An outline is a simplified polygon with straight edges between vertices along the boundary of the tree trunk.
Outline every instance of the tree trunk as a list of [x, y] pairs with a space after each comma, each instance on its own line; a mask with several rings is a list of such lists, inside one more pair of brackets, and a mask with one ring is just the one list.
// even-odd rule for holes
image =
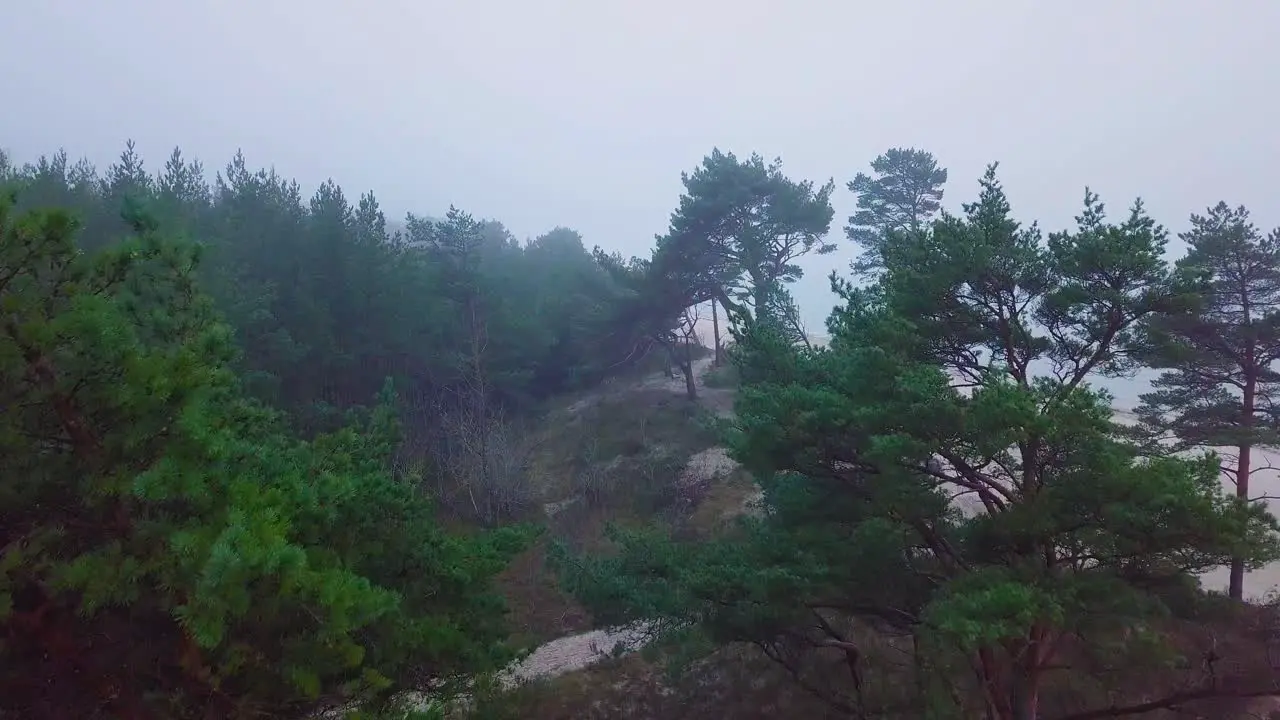
[[758, 323], [767, 315], [769, 286], [762, 280], [753, 280], [753, 308], [754, 318]]
[[718, 319], [717, 299], [713, 296], [711, 299], [711, 306], [713, 326], [713, 340], [714, 344], [713, 359], [713, 366], [720, 367], [722, 363], [721, 340]]
[[697, 391], [692, 368], [690, 362], [685, 362], [682, 366], [683, 373], [685, 378], [687, 397], [691, 400], [697, 400]]
[[[1256, 382], [1251, 375], [1246, 381], [1243, 389], [1242, 416], [1242, 425], [1246, 435], [1245, 440], [1237, 447], [1238, 457], [1236, 475], [1236, 496], [1245, 502], [1249, 502], [1249, 481], [1251, 473], [1251, 459], [1252, 439], [1246, 434], [1251, 431], [1256, 401]], [[1243, 559], [1237, 557], [1232, 559], [1229, 576], [1229, 597], [1235, 600], [1243, 600], [1244, 564]]]
[[983, 696], [985, 709], [985, 720], [1008, 720], [1011, 713], [1007, 696], [1001, 680], [1001, 673], [994, 656], [989, 648], [981, 648], [976, 653], [977, 661], [976, 670]]
[[[1237, 448], [1238, 458], [1236, 472], [1236, 496], [1247, 503], [1249, 499], [1249, 476], [1251, 472], [1251, 445], [1243, 443]], [[1228, 593], [1230, 598], [1237, 600], [1243, 600], [1244, 566], [1243, 558], [1233, 557], [1230, 565]]]
[[678, 350], [678, 362], [685, 380], [686, 391], [689, 401], [697, 400], [697, 392], [692, 363], [692, 342], [686, 338], [683, 344], [682, 352]]
[[1018, 672], [1013, 676], [1010, 691], [1010, 720], [1038, 720], [1038, 679], [1035, 672]]
[[1031, 628], [1026, 641], [1000, 649], [989, 647], [978, 650], [976, 667], [983, 692], [986, 708], [986, 716], [992, 720], [1039, 720], [1039, 692], [1045, 664], [1050, 661], [1052, 652], [1048, 646], [1050, 632], [1038, 625]]
[[473, 293], [468, 300], [470, 315], [472, 368], [473, 372], [473, 421], [476, 427], [478, 445], [476, 475], [467, 479], [467, 491], [474, 510], [479, 515], [484, 515], [475, 494], [474, 481], [479, 480], [485, 487], [489, 487], [487, 420], [488, 420], [487, 399], [488, 390], [484, 368], [484, 349], [488, 338], [481, 336], [485, 329], [477, 308], [477, 302]]

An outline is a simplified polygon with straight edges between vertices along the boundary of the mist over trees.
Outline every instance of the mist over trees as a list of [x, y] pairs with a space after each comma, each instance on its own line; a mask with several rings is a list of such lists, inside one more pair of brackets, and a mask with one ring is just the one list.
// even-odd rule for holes
[[[699, 328], [712, 302], [725, 313], [737, 386], [723, 441], [763, 492], [762, 512], [694, 541], [663, 523], [614, 529], [610, 549], [556, 554], [565, 584], [602, 625], [648, 621], [688, 657], [733, 643], [752, 645], [845, 718], [1117, 718], [1217, 697], [1280, 694], [1274, 678], [1208, 620], [1242, 610], [1203, 593], [1197, 574], [1228, 564], [1232, 600], [1243, 598], [1244, 571], [1280, 559], [1280, 527], [1249, 487], [1259, 449], [1276, 443], [1280, 235], [1256, 229], [1245, 209], [1219, 204], [1191, 218], [1185, 258], [1165, 259], [1168, 232], [1137, 203], [1115, 216], [1088, 190], [1073, 229], [1048, 233], [1013, 213], [993, 164], [957, 212], [941, 208], [947, 172], [927, 150], [892, 147], [846, 184], [857, 207], [843, 231], [860, 253], [849, 279], [834, 273], [829, 346], [811, 345], [790, 291], [808, 256], [831, 253], [834, 182], [788, 177], [781, 162], [714, 149], [686, 174], [667, 227], [638, 258], [606, 251], [564, 226], [527, 241], [462, 209], [389, 221], [372, 192], [352, 198], [332, 179], [304, 198], [298, 183], [236, 156], [215, 174], [177, 149], [154, 171], [130, 144], [104, 172], [60, 152], [22, 166], [0, 153], [0, 600], [0, 712], [23, 717], [211, 718], [295, 717], [408, 688], [459, 695], [518, 656], [495, 579], [536, 538], [544, 517], [529, 482], [525, 425], [564, 398], [624, 375], [679, 369], [688, 398], [696, 401]], [[1140, 411], [1141, 428], [1123, 429], [1095, 381], [1142, 367], [1163, 371]], [[1187, 629], [1207, 628], [1213, 657], [1201, 656]]]
[[[9, 172], [20, 185], [19, 208], [65, 206], [85, 218], [81, 245], [89, 250], [107, 246], [128, 229], [118, 219], [120, 205], [128, 198], [143, 203], [169, 233], [199, 241], [206, 250], [199, 277], [236, 333], [251, 390], [265, 400], [299, 411], [318, 422], [333, 410], [368, 402], [388, 375], [406, 383], [403, 391], [428, 396], [483, 382], [488, 399], [522, 408], [598, 376], [618, 360], [601, 347], [591, 347], [593, 327], [605, 316], [613, 289], [576, 232], [561, 227], [525, 245], [495, 221], [480, 221], [455, 208], [439, 221], [409, 216], [402, 233], [390, 234], [386, 217], [372, 193], [351, 200], [335, 182], [325, 181], [311, 198], [303, 198], [297, 183], [268, 170], [253, 170], [239, 154], [209, 182], [203, 167], [176, 151], [155, 175], [149, 173], [131, 144], [100, 178], [87, 163], [71, 163], [63, 152]], [[485, 359], [474, 356], [483, 345]]]
[[513, 656], [491, 579], [531, 535], [515, 526], [462, 537], [443, 532], [436, 516], [441, 508], [491, 527], [508, 523], [528, 508], [510, 419], [536, 412], [547, 399], [641, 364], [649, 349], [639, 339], [678, 327], [686, 307], [674, 304], [644, 326], [626, 324], [629, 289], [566, 227], [522, 243], [497, 222], [479, 220], [456, 208], [437, 221], [413, 216], [394, 234], [372, 193], [352, 200], [331, 180], [305, 199], [297, 182], [251, 166], [240, 154], [212, 177], [178, 150], [153, 174], [131, 144], [103, 174], [61, 152], [22, 167], [1, 160], [3, 248], [0, 278], [6, 317], [0, 348], [4, 381], [3, 470], [8, 482], [0, 499], [0, 622], [5, 623], [1, 704], [25, 717], [82, 717], [94, 707], [112, 717], [299, 716], [324, 705], [432, 680], [447, 683], [501, 667]]

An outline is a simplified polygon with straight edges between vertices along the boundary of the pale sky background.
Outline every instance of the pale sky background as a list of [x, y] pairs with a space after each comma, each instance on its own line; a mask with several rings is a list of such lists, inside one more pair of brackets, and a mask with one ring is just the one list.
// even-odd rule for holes
[[0, 17], [0, 144], [23, 162], [62, 147], [105, 168], [132, 137], [154, 170], [177, 144], [216, 170], [241, 147], [252, 166], [272, 165], [310, 190], [331, 176], [353, 196], [372, 188], [390, 215], [440, 213], [452, 203], [479, 216], [498, 219], [522, 239], [567, 224], [592, 243], [631, 254], [645, 253], [678, 201], [681, 172], [695, 167], [712, 148], [782, 157], [789, 176], [838, 182], [833, 235], [843, 240], [840, 253], [807, 261], [808, 276], [793, 290], [810, 326], [818, 331], [833, 302], [824, 276], [854, 256], [841, 230], [854, 202], [843, 184], [889, 146], [916, 146], [930, 150], [951, 173], [945, 206], [972, 199], [984, 165], [996, 159], [1016, 214], [1055, 230], [1070, 224], [1088, 183], [1117, 215], [1140, 194], [1157, 220], [1180, 232], [1188, 215], [1220, 200], [1249, 206], [1264, 228], [1280, 224], [1280, 98], [1279, 1], [1148, 0], [881, 2], [722, 0], [469, 0], [347, 0], [6, 0]]

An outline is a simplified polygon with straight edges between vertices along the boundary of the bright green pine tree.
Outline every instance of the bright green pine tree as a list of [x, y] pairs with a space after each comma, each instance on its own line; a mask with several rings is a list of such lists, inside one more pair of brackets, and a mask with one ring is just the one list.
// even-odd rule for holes
[[441, 532], [417, 487], [388, 475], [385, 464], [397, 432], [389, 395], [354, 425], [303, 443], [288, 436], [278, 416], [242, 398], [232, 371], [231, 335], [194, 284], [195, 248], [161, 241], [150, 222], [133, 213], [137, 237], [95, 254], [77, 250], [73, 216], [57, 210], [15, 215], [7, 198], [0, 206], [0, 406], [0, 657], [0, 712], [26, 718], [144, 718], [301, 716], [324, 702], [430, 678], [447, 680], [500, 667], [511, 655], [503, 646], [502, 606], [489, 581], [525, 542], [526, 533], [515, 530], [460, 538]]
[[1182, 306], [1196, 285], [1169, 271], [1162, 257], [1166, 235], [1137, 205], [1124, 222], [1109, 223], [1091, 194], [1075, 231], [1049, 236], [1015, 221], [992, 168], [983, 179], [981, 196], [958, 217], [945, 216], [924, 233], [890, 235], [882, 281], [867, 290], [835, 283], [846, 302], [830, 318], [831, 345], [817, 352], [797, 347], [765, 325], [748, 326], [734, 355], [742, 376], [731, 449], [764, 488], [766, 513], [715, 542], [679, 543], [656, 531], [619, 532], [620, 554], [565, 562], [570, 585], [602, 622], [624, 623], [647, 617], [690, 641], [754, 643], [850, 717], [1034, 719], [1040, 717], [1100, 717], [1137, 712], [1133, 678], [1145, 677], [1141, 700], [1161, 704], [1192, 697], [1235, 691], [1190, 675], [1179, 688], [1151, 687], [1160, 665], [1161, 623], [1177, 598], [1194, 598], [1194, 574], [1241, 557], [1249, 567], [1280, 557], [1274, 518], [1223, 493], [1216, 458], [1147, 457], [1113, 424], [1108, 399], [1088, 385], [1092, 377], [1128, 370], [1125, 349], [1143, 318]]

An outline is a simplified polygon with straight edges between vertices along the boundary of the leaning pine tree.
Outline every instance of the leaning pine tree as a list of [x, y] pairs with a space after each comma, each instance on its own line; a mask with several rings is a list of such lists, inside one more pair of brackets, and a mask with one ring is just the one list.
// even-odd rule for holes
[[[1165, 446], [1176, 451], [1213, 447], [1233, 448], [1222, 468], [1241, 500], [1250, 500], [1250, 478], [1261, 469], [1254, 462], [1254, 447], [1280, 444], [1276, 403], [1280, 398], [1280, 376], [1271, 365], [1280, 358], [1280, 230], [1264, 237], [1250, 221], [1248, 210], [1219, 203], [1204, 216], [1192, 215], [1192, 230], [1180, 236], [1189, 246], [1189, 252], [1178, 264], [1206, 276], [1208, 287], [1201, 304], [1188, 312], [1154, 316], [1149, 324], [1152, 343], [1144, 359], [1151, 366], [1165, 371], [1154, 383], [1155, 391], [1143, 396], [1138, 412], [1144, 427], [1166, 441]], [[1236, 599], [1242, 599], [1245, 563], [1237, 557], [1230, 566], [1229, 595]]]

